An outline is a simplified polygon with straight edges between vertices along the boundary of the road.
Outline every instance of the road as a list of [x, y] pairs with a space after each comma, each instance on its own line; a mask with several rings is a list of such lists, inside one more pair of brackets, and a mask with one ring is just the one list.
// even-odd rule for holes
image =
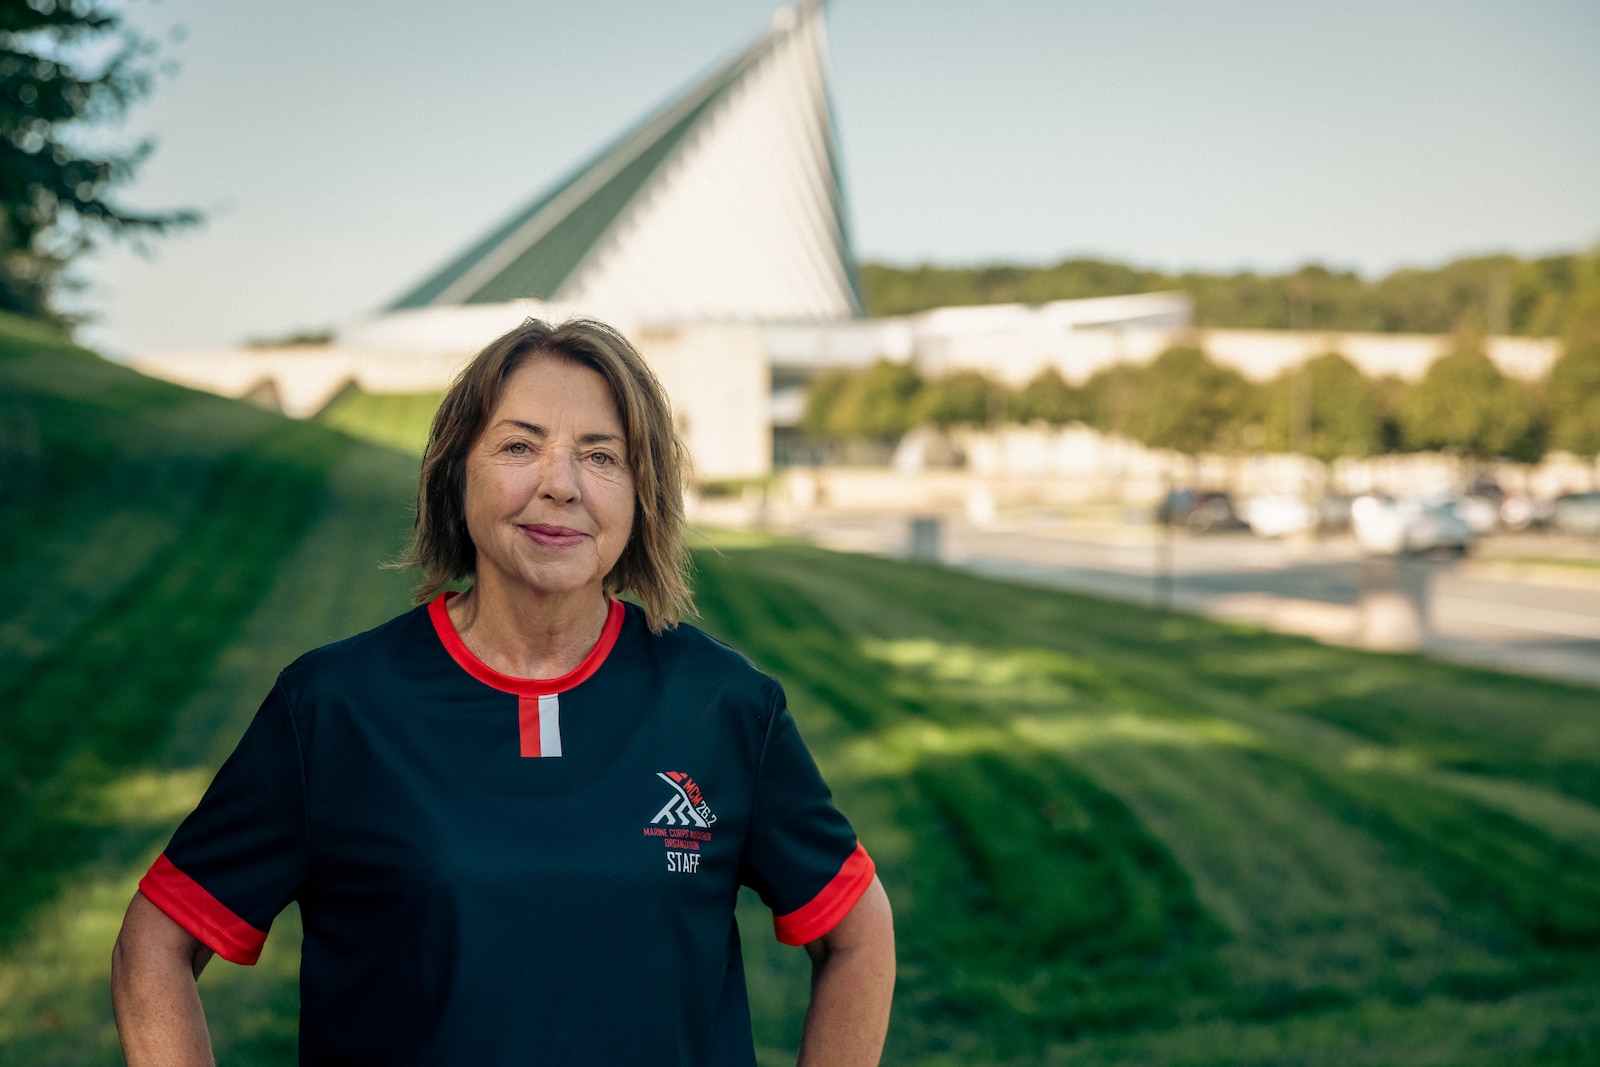
[[[1508, 557], [1550, 555], [1549, 539], [1485, 542], [1483, 557], [1464, 560], [1375, 560], [1364, 557], [1349, 539], [1265, 540], [1242, 532], [1194, 536], [1134, 526], [1072, 524], [1046, 515], [1002, 520], [979, 528], [957, 515], [938, 520], [937, 560], [993, 577], [1257, 624], [1334, 643], [1391, 649], [1415, 649], [1445, 659], [1600, 687], [1600, 568], [1519, 566], [1506, 561]], [[910, 523], [904, 517], [812, 516], [799, 525], [801, 535], [831, 548], [894, 556], [911, 554]]]

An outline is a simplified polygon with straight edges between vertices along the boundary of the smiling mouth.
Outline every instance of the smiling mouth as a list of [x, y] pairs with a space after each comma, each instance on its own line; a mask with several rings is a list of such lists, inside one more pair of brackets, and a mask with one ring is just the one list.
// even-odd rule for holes
[[579, 531], [561, 526], [542, 524], [532, 524], [519, 527], [528, 538], [542, 547], [551, 548], [570, 548], [587, 540], [587, 535]]

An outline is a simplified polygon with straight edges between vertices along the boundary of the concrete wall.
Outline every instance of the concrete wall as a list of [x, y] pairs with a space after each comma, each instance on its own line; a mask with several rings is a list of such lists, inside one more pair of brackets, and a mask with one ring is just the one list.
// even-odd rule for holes
[[1009, 381], [1023, 382], [1045, 365], [1057, 364], [1070, 379], [1085, 378], [1101, 365], [1121, 358], [1148, 359], [1187, 330], [1192, 320], [1190, 299], [1183, 293], [1152, 293], [1103, 298], [1057, 301], [1041, 305], [1007, 304], [940, 308], [911, 315], [822, 323], [772, 323], [762, 327], [772, 366], [787, 375], [804, 376], [835, 368], [867, 366], [880, 359], [915, 363], [922, 375], [935, 377], [956, 369], [978, 368]]
[[[375, 345], [408, 341], [415, 347], [365, 347], [347, 342], [335, 345], [167, 352], [140, 355], [130, 365], [144, 373], [229, 397], [271, 397], [288, 416], [312, 417], [349, 384], [373, 394], [442, 392], [481, 346], [533, 313], [549, 308], [496, 305], [491, 312], [454, 317], [418, 314], [408, 323], [381, 322], [351, 339]], [[770, 375], [759, 329], [753, 326], [709, 323], [632, 330], [631, 335], [667, 390], [700, 479], [721, 480], [761, 477], [771, 470]], [[445, 347], [421, 349], [426, 342]]]
[[[1079, 386], [1098, 371], [1118, 363], [1146, 364], [1170, 346], [1196, 342], [1216, 361], [1256, 381], [1267, 381], [1289, 368], [1329, 351], [1341, 353], [1369, 378], [1397, 376], [1406, 381], [1419, 381], [1429, 365], [1448, 350], [1448, 336], [1260, 330], [1192, 330], [1153, 326], [1083, 327], [1053, 331], [997, 322], [992, 329], [919, 335], [913, 360], [925, 376], [936, 377], [954, 370], [975, 369], [1017, 386], [1048, 366], [1054, 366], [1066, 381]], [[1504, 374], [1527, 382], [1543, 378], [1561, 351], [1556, 339], [1495, 337], [1487, 339], [1487, 355]]]
[[[957, 370], [977, 370], [1015, 386], [1024, 383], [1049, 366], [1071, 384], [1080, 385], [1100, 370], [1119, 363], [1144, 364], [1172, 345], [1197, 342], [1215, 360], [1257, 381], [1265, 381], [1311, 358], [1332, 351], [1344, 355], [1370, 378], [1393, 376], [1416, 382], [1451, 343], [1448, 336], [1317, 331], [1192, 329], [1188, 297], [1177, 293], [1155, 293], [1103, 299], [1060, 301], [1038, 306], [1016, 304], [942, 308], [908, 316], [818, 324], [773, 324], [763, 327], [769, 360], [783, 378], [801, 380], [827, 369], [865, 367], [879, 359], [912, 363], [924, 377], [936, 378]], [[1529, 382], [1544, 377], [1561, 350], [1554, 338], [1493, 337], [1486, 342], [1489, 357], [1507, 376]]]
[[[1251, 330], [1207, 330], [1198, 335], [1197, 341], [1218, 362], [1235, 368], [1251, 380], [1266, 381], [1293, 366], [1327, 352], [1340, 352], [1369, 378], [1396, 376], [1411, 383], [1422, 378], [1430, 364], [1447, 352], [1452, 339], [1442, 335], [1433, 335]], [[1501, 337], [1486, 339], [1487, 354], [1504, 375], [1524, 381], [1536, 381], [1544, 377], [1560, 354], [1560, 341], [1550, 338]]]
[[642, 327], [634, 337], [671, 399], [678, 428], [693, 458], [696, 478], [701, 481], [722, 481], [762, 477], [771, 470], [770, 373], [759, 327], [736, 324], [696, 324], [671, 327]]
[[194, 350], [141, 354], [129, 364], [143, 373], [233, 398], [270, 392], [286, 414], [299, 418], [313, 416], [351, 382], [367, 392], [385, 394], [443, 391], [471, 353], [411, 351], [383, 351], [331, 345], [217, 350]]

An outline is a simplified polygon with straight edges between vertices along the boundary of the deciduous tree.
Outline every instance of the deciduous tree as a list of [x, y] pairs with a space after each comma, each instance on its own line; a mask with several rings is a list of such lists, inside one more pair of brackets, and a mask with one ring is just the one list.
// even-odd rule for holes
[[1401, 401], [1399, 416], [1405, 447], [1415, 450], [1445, 449], [1476, 458], [1508, 457], [1525, 458], [1537, 426], [1531, 398], [1521, 384], [1508, 381], [1487, 356], [1480, 337], [1465, 335], [1458, 337], [1451, 351], [1434, 362], [1421, 380]]
[[816, 436], [834, 439], [860, 439], [887, 442], [894, 442], [916, 423], [916, 400], [924, 383], [909, 364], [880, 360], [865, 370], [835, 372], [821, 377], [812, 385], [805, 414], [802, 419], [802, 429]]
[[1020, 389], [1013, 401], [1012, 416], [1019, 423], [1043, 422], [1055, 426], [1060, 426], [1085, 417], [1082, 395], [1065, 381], [1053, 365], [1042, 370]]
[[1123, 435], [1129, 432], [1129, 414], [1142, 381], [1141, 368], [1125, 363], [1118, 363], [1096, 372], [1085, 384], [1080, 394], [1079, 400], [1082, 417], [1087, 424], [1105, 433]]
[[1232, 451], [1242, 447], [1245, 427], [1258, 422], [1259, 400], [1257, 388], [1235, 371], [1212, 362], [1198, 346], [1179, 346], [1167, 350], [1139, 373], [1136, 391], [1128, 413], [1129, 434], [1151, 447], [1169, 449], [1192, 455], [1210, 451]]
[[1271, 451], [1297, 451], [1328, 463], [1337, 458], [1369, 456], [1381, 449], [1382, 431], [1378, 397], [1374, 389], [1354, 365], [1338, 353], [1327, 353], [1286, 371], [1266, 387], [1264, 399], [1264, 445]]
[[805, 406], [799, 423], [802, 432], [814, 438], [836, 438], [834, 413], [843, 395], [849, 388], [856, 372], [844, 369], [825, 372], [814, 379], [807, 385]]
[[944, 428], [957, 426], [990, 427], [1006, 419], [1011, 403], [1010, 393], [1004, 385], [975, 370], [953, 372], [927, 382], [918, 396], [915, 414], [917, 421]]
[[1564, 339], [1563, 352], [1550, 371], [1545, 393], [1549, 423], [1550, 447], [1592, 457], [1600, 452], [1600, 291], [1589, 299], [1576, 316]]

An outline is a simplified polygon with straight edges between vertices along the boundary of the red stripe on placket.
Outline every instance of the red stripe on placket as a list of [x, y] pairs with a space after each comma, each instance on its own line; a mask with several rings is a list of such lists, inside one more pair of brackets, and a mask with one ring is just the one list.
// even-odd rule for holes
[[521, 756], [526, 757], [541, 757], [540, 735], [539, 696], [523, 695], [518, 697], [519, 705], [519, 727], [521, 743]]
[[519, 729], [521, 753], [522, 757], [561, 757], [562, 745], [559, 715], [559, 697], [555, 694], [521, 695], [518, 699]]

